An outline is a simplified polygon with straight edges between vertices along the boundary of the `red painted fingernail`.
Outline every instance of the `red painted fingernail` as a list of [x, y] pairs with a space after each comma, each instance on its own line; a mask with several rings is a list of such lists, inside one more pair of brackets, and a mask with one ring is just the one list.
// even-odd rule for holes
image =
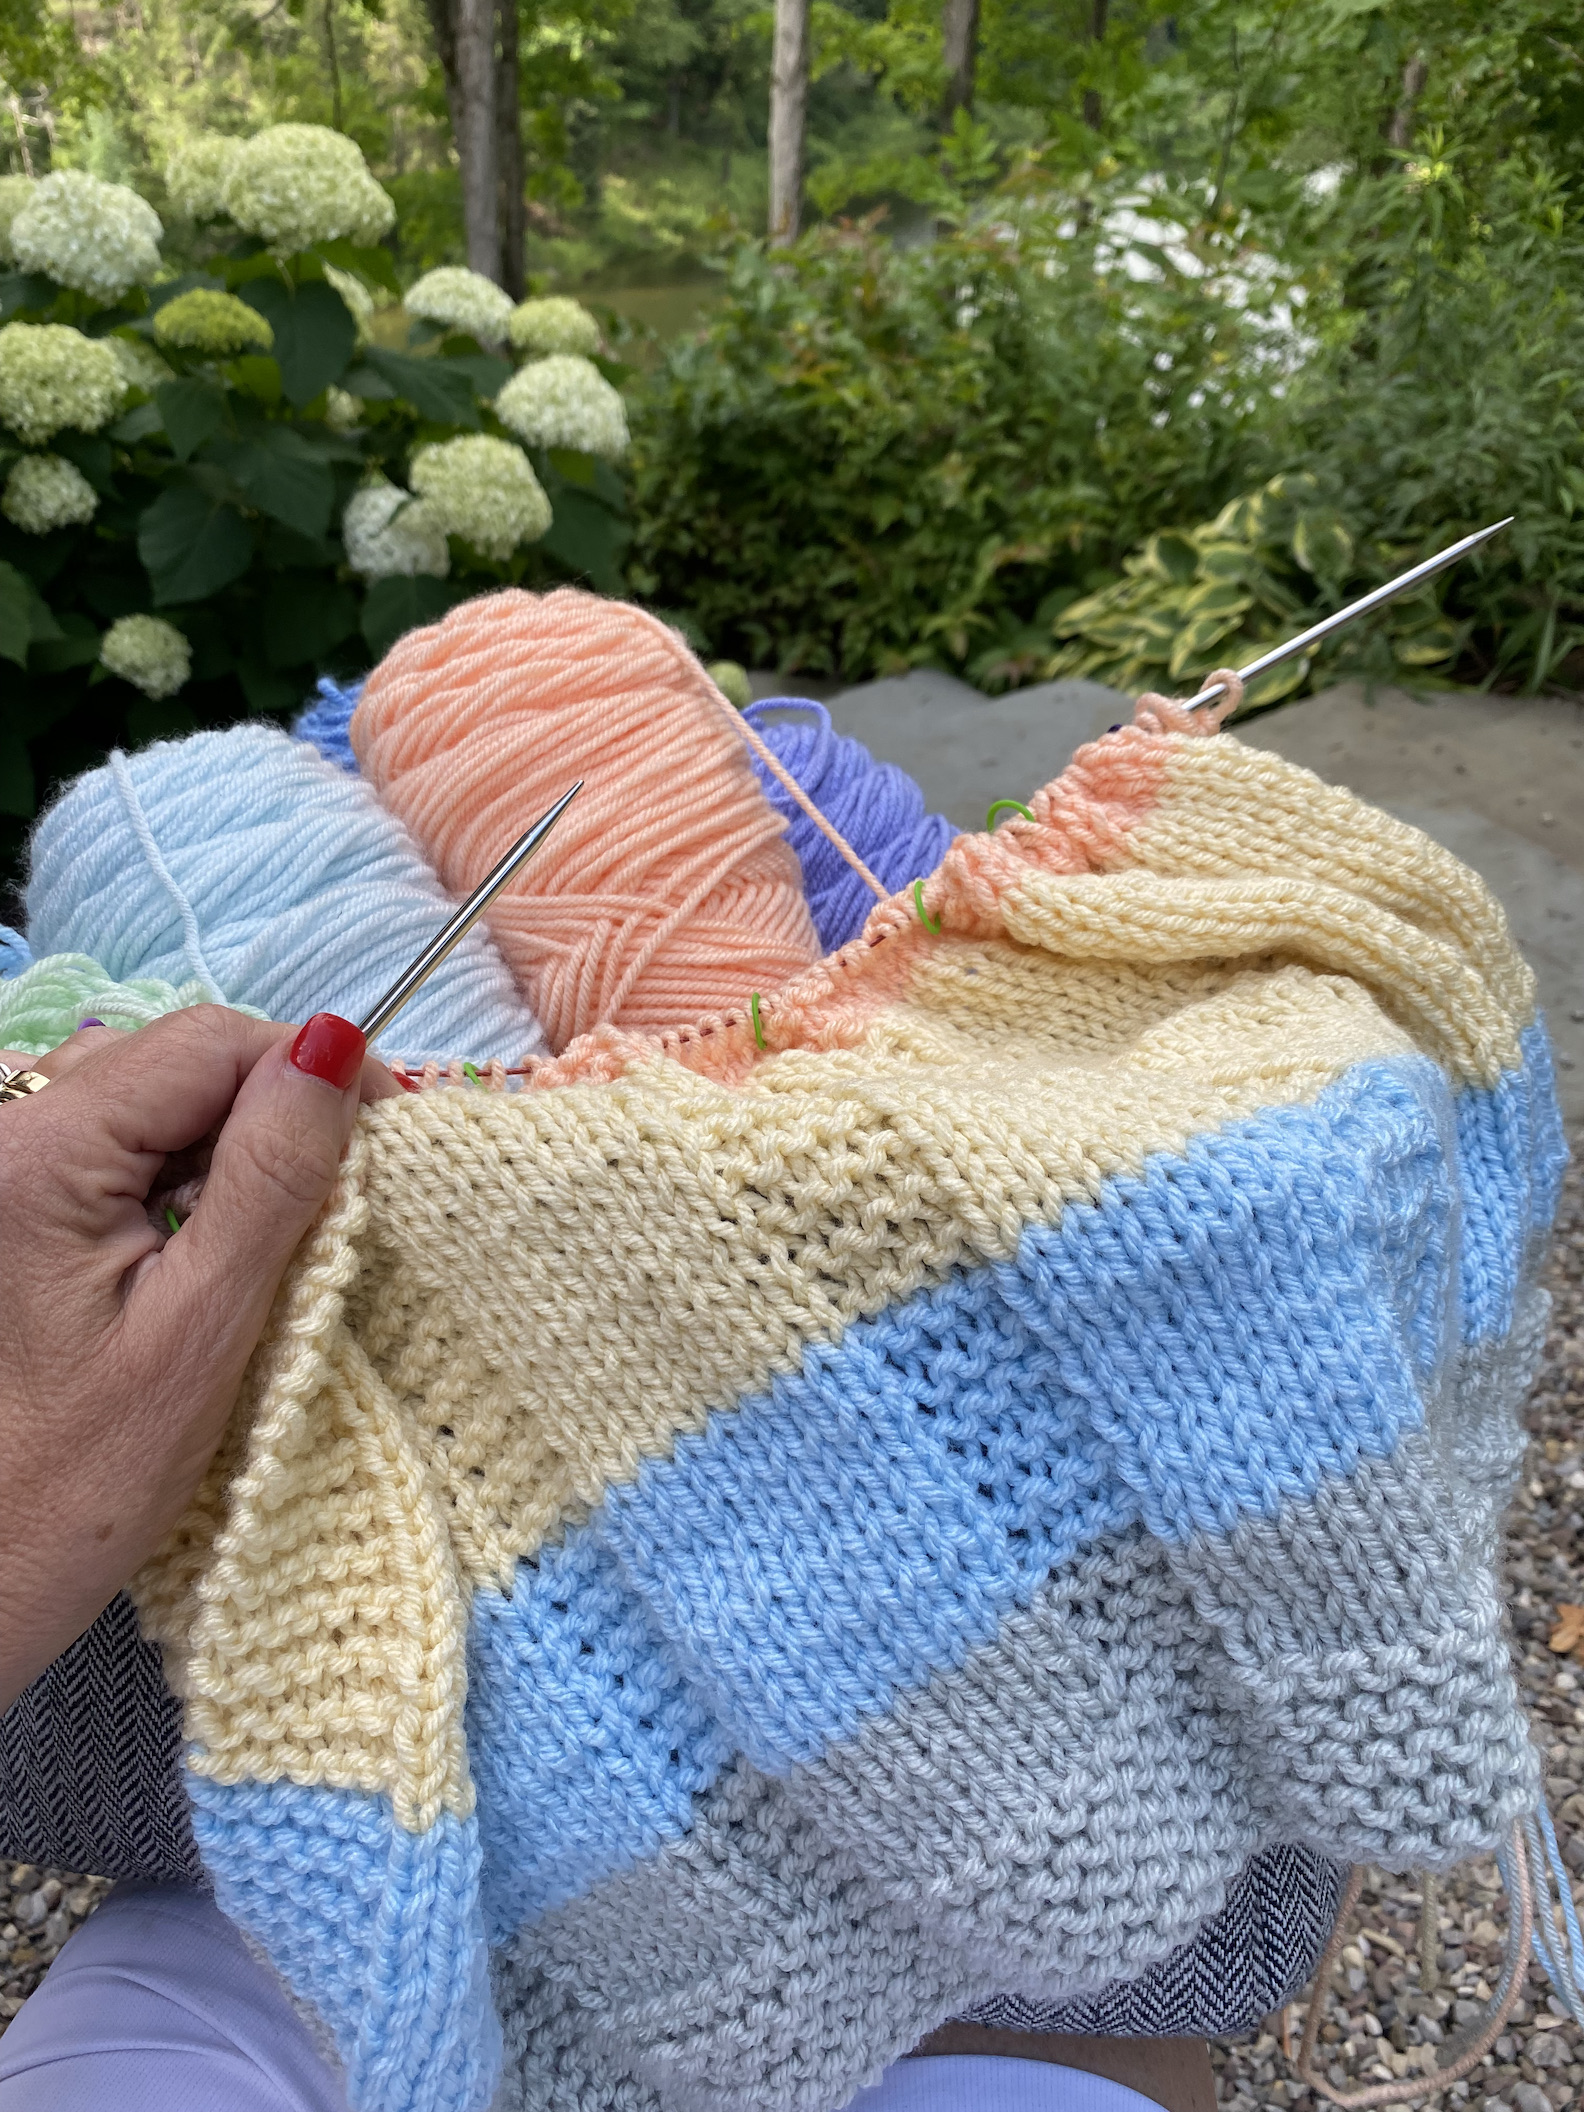
[[346, 1089], [359, 1074], [366, 1048], [365, 1037], [353, 1023], [335, 1014], [321, 1012], [309, 1020], [299, 1032], [290, 1049], [290, 1060], [296, 1068], [341, 1090]]

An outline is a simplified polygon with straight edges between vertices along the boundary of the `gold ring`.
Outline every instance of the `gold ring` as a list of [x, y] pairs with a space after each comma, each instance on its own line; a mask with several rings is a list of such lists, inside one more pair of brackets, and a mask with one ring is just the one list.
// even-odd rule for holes
[[0, 1104], [24, 1099], [44, 1089], [50, 1082], [49, 1078], [40, 1072], [28, 1069], [12, 1069], [0, 1062]]

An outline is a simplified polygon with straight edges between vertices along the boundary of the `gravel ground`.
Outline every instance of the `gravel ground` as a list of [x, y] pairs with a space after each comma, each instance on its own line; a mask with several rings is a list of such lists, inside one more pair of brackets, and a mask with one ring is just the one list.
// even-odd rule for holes
[[[1584, 1874], [1584, 1640], [1566, 1655], [1548, 1647], [1564, 1606], [1584, 1607], [1584, 1164], [1584, 1138], [1576, 1138], [1550, 1275], [1554, 1307], [1545, 1361], [1528, 1409], [1535, 1443], [1508, 1531], [1508, 1562], [1517, 1657], [1537, 1732], [1545, 1744], [1552, 1809], [1573, 1868]], [[1372, 1870], [1367, 1875], [1354, 1933], [1344, 1949], [1321, 2038], [1332, 2083], [1339, 2087], [1380, 2082], [1434, 2067], [1440, 2046], [1472, 2021], [1500, 1976], [1506, 1911], [1493, 1863], [1475, 1866], [1442, 1885], [1438, 1903], [1439, 1953], [1434, 1987], [1426, 1988], [1419, 1973], [1419, 1886]], [[1456, 2104], [1541, 2112], [1584, 2102], [1584, 2034], [1551, 2005], [1542, 1974], [1531, 1965], [1525, 1998], [1482, 2069], [1446, 2094]], [[103, 1880], [0, 1861], [0, 2031], [17, 2011], [68, 1936], [110, 1889]], [[1296, 2050], [1305, 2012], [1297, 2003], [1254, 2038], [1214, 2045], [1219, 2101], [1230, 2112], [1263, 2112], [1310, 2096], [1292, 2081], [1282, 2042]], [[1584, 1875], [1572, 1889], [1584, 1908]]]

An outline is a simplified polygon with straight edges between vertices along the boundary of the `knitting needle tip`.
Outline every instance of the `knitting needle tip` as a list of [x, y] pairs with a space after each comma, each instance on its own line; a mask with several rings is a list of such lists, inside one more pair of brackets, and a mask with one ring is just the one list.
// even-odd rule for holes
[[[1508, 516], [1463, 538], [1353, 602], [1237, 671], [1241, 681], [1248, 683], [1267, 670], [1305, 650], [1357, 618], [1381, 606], [1439, 573], [1512, 523], [1514, 516]], [[1224, 693], [1224, 685], [1216, 682], [1186, 701], [1185, 709], [1195, 709]]]
[[366, 1041], [372, 1043], [389, 1025], [501, 890], [539, 849], [584, 784], [581, 778], [546, 811], [511, 848], [359, 1024]]

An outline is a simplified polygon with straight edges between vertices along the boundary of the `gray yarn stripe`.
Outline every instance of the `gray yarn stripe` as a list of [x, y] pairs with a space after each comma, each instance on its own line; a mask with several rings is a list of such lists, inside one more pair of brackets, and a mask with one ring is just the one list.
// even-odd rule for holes
[[[827, 2112], [944, 2019], [1003, 1996], [1039, 2015], [1105, 2014], [1109, 2031], [1129, 2028], [1115, 1985], [1151, 1973], [1228, 1908], [1250, 1858], [1288, 1843], [1309, 1852], [1314, 1900], [1328, 1893], [1322, 1863], [1449, 1864], [1493, 1847], [1534, 1797], [1539, 1772], [1511, 1672], [1492, 1573], [1467, 1557], [1476, 1500], [1443, 1438], [1424, 1435], [1277, 1517], [1173, 1549], [1142, 1534], [1110, 1542], [1060, 1574], [984, 1648], [808, 1767], [774, 1780], [742, 1764], [702, 1800], [693, 1833], [528, 1929], [497, 1976], [512, 2074], [504, 2106], [684, 2112]], [[1160, 2013], [1159, 1984], [1138, 2015]]]

